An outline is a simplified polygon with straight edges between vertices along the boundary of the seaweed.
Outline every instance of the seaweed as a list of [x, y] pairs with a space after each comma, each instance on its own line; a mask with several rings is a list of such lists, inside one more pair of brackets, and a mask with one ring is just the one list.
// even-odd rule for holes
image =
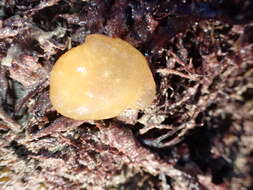
[[[145, 0], [81, 0], [46, 0], [5, 0], [0, 2], [0, 185], [1, 189], [160, 189], [250, 189], [253, 185], [252, 149], [253, 103], [253, 59], [252, 42], [253, 2], [249, 0], [181, 0], [155, 1]], [[142, 112], [127, 110], [116, 118], [100, 121], [75, 121], [59, 115], [53, 108], [48, 97], [49, 73], [57, 58], [70, 48], [81, 44], [87, 35], [93, 33], [99, 33], [124, 39], [140, 50], [147, 58], [157, 84], [157, 94], [153, 104]]]

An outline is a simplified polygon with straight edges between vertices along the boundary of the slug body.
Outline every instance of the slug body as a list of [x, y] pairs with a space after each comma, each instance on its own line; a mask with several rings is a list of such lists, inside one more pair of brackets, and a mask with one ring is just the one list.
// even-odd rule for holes
[[128, 43], [120, 39], [108, 37], [100, 34], [93, 34], [86, 37], [85, 43], [69, 50], [58, 59], [52, 70], [50, 77], [50, 99], [54, 108], [60, 113], [65, 116], [73, 119], [80, 120], [90, 119], [95, 120], [111, 118], [118, 115], [127, 108], [142, 109], [151, 104], [155, 94], [155, 83], [151, 72], [145, 58], [138, 50]]

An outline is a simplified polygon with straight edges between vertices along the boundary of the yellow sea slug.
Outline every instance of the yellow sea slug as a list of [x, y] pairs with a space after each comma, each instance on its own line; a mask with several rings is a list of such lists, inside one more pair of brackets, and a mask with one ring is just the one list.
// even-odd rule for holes
[[97, 120], [111, 118], [117, 116], [127, 108], [142, 109], [151, 104], [154, 98], [156, 90], [156, 86], [152, 74], [145, 58], [137, 49], [125, 41], [118, 38], [113, 38], [99, 34], [93, 34], [86, 37], [85, 43], [73, 48], [65, 53], [58, 59], [53, 68], [50, 77], [50, 99], [54, 108], [61, 114], [67, 117], [78, 120]]

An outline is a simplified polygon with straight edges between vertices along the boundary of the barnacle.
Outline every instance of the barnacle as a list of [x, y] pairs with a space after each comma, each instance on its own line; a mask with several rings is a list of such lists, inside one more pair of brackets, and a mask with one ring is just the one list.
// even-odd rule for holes
[[99, 34], [93, 34], [86, 37], [85, 43], [69, 50], [58, 59], [52, 70], [50, 78], [50, 99], [54, 108], [64, 116], [78, 120], [91, 119], [97, 120], [111, 118], [118, 115], [127, 108], [142, 109], [151, 104], [155, 94], [155, 83], [151, 72], [145, 58], [138, 50], [128, 43], [118, 38], [113, 38]]

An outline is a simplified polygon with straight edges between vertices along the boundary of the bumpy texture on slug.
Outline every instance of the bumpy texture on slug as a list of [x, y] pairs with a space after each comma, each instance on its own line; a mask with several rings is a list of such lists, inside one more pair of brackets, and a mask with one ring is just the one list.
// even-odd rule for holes
[[128, 43], [120, 39], [108, 37], [100, 34], [94, 34], [86, 37], [85, 43], [69, 50], [58, 59], [52, 70], [50, 80], [50, 98], [53, 106], [58, 112], [67, 117], [79, 120], [90, 119], [96, 120], [109, 118], [117, 116], [123, 111], [128, 108], [142, 109], [151, 103], [155, 95], [155, 83], [151, 72], [144, 56], [136, 49]]

